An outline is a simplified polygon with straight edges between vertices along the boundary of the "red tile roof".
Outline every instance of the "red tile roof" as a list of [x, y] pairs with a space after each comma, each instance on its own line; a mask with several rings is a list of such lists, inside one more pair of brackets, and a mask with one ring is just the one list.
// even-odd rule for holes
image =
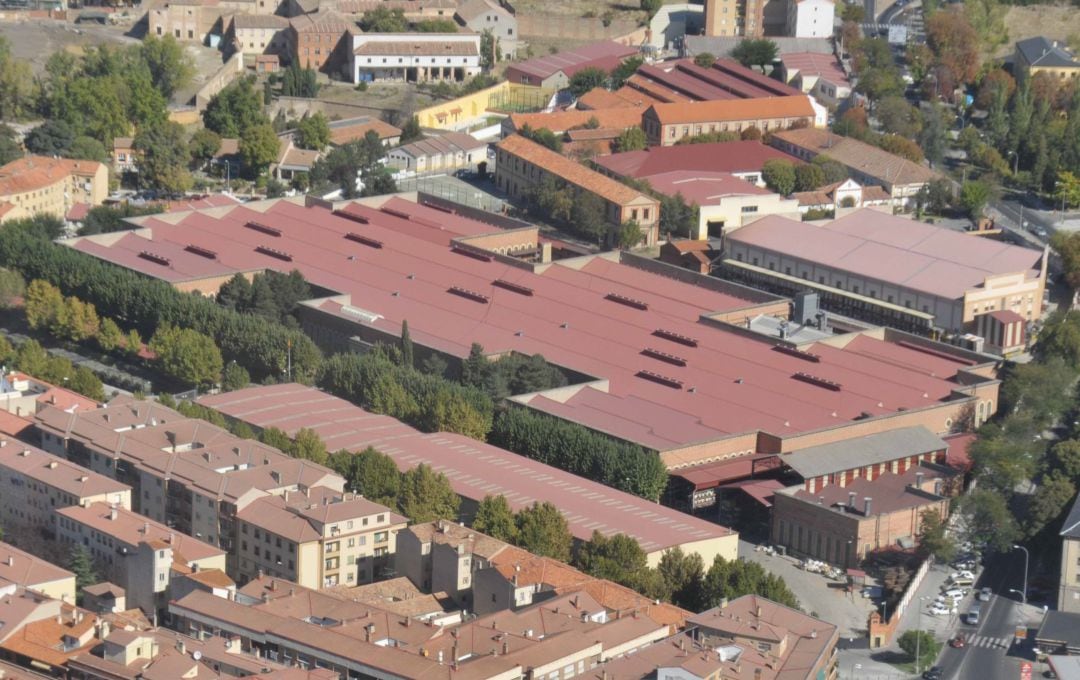
[[78, 160], [29, 155], [12, 161], [0, 168], [0, 196], [18, 194], [52, 185], [70, 176], [88, 177], [92, 176], [105, 167], [101, 162]]
[[815, 115], [808, 96], [800, 93], [799, 95], [768, 97], [749, 99], [736, 99], [654, 104], [645, 112], [644, 117], [654, 117], [663, 125], [705, 122], [782, 119], [811, 117]]
[[796, 160], [794, 157], [756, 141], [733, 141], [720, 143], [697, 144], [662, 147], [653, 147], [643, 150], [619, 153], [594, 159], [594, 162], [615, 175], [639, 178], [675, 171], [688, 171], [742, 173], [760, 172], [765, 162], [772, 159]]
[[574, 128], [586, 128], [594, 118], [599, 128], [616, 129], [620, 130], [640, 126], [645, 107], [635, 106], [622, 108], [590, 110], [569, 110], [546, 113], [511, 114], [510, 121], [513, 130], [520, 131], [526, 124], [534, 130], [545, 128], [557, 133], [565, 132]]
[[561, 51], [555, 54], [542, 56], [509, 66], [507, 77], [513, 82], [520, 82], [520, 75], [527, 75], [540, 80], [546, 79], [560, 71], [570, 78], [579, 71], [589, 67], [596, 67], [608, 71], [625, 59], [638, 53], [638, 48], [609, 41], [601, 41], [577, 48]]
[[703, 172], [683, 170], [657, 174], [638, 178], [648, 182], [655, 191], [670, 196], [681, 194], [686, 201], [702, 206], [715, 204], [725, 197], [738, 196], [757, 196], [772, 195], [770, 191], [727, 173]]

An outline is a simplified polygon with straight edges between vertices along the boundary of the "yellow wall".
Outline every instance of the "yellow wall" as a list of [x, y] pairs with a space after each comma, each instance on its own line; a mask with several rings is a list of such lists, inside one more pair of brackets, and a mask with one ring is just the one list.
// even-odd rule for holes
[[[461, 122], [483, 117], [493, 102], [518, 90], [527, 90], [540, 93], [541, 88], [518, 84], [514, 84], [504, 81], [494, 86], [445, 102], [440, 103], [416, 113], [421, 127], [436, 129], [452, 129]], [[443, 119], [439, 120], [439, 114], [446, 114]], [[461, 109], [460, 113], [451, 113], [456, 109]]]
[[75, 576], [74, 575], [57, 580], [34, 584], [29, 587], [40, 592], [51, 598], [64, 601], [71, 604], [75, 604], [76, 590]]
[[[726, 560], [731, 561], [738, 559], [738, 533], [733, 531], [730, 535], [717, 538], [685, 543], [679, 546], [685, 554], [698, 553], [706, 565], [711, 565], [714, 559], [718, 554]], [[661, 550], [647, 554], [647, 560], [648, 566], [653, 567], [657, 566], [665, 551]]]

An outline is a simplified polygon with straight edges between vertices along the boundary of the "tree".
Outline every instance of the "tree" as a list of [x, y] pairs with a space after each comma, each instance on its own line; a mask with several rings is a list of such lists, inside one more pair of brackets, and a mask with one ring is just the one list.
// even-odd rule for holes
[[301, 148], [320, 151], [330, 144], [330, 132], [329, 121], [321, 111], [313, 115], [304, 117], [297, 125], [297, 131], [296, 142]]
[[635, 126], [624, 130], [615, 141], [613, 151], [618, 152], [625, 152], [645, 149], [647, 146], [647, 138], [643, 130], [639, 127]]
[[570, 214], [570, 221], [575, 231], [578, 235], [601, 243], [608, 230], [608, 225], [606, 217], [606, 208], [602, 198], [591, 192], [579, 192], [575, 195]]
[[191, 80], [195, 72], [194, 66], [181, 45], [170, 34], [159, 38], [149, 33], [144, 39], [140, 47], [141, 54], [147, 65], [154, 85], [166, 99], [171, 98], [176, 91], [185, 87]]
[[541, 145], [557, 153], [561, 153], [562, 149], [562, 141], [560, 137], [547, 128], [540, 128], [535, 130], [526, 124], [519, 130], [519, 134], [524, 137]]
[[282, 96], [290, 97], [313, 98], [317, 96], [319, 89], [316, 72], [312, 69], [302, 67], [295, 61], [282, 73]]
[[1067, 207], [1075, 207], [1080, 205], [1080, 176], [1070, 171], [1060, 171], [1057, 176], [1057, 180], [1055, 192], [1055, 198]]
[[102, 382], [94, 373], [84, 366], [75, 368], [66, 384], [68, 388], [89, 398], [95, 401], [102, 402], [105, 400], [104, 388]]
[[1077, 495], [1077, 488], [1073, 480], [1068, 477], [1064, 472], [1055, 470], [1042, 478], [1037, 492], [1031, 497], [1028, 509], [1025, 532], [1028, 537], [1033, 537], [1037, 535], [1061, 517], [1068, 509]]
[[6, 37], [0, 35], [0, 120], [18, 120], [30, 114], [33, 109], [36, 90], [36, 83], [29, 62], [15, 57], [11, 52], [9, 43]]
[[945, 563], [951, 562], [956, 553], [956, 543], [947, 535], [947, 526], [938, 510], [934, 509], [925, 509], [920, 516], [921, 521], [918, 536], [918, 544], [922, 555], [932, 555], [939, 561]]
[[646, 12], [649, 18], [651, 19], [663, 5], [663, 0], [641, 0], [640, 5], [641, 9]]
[[931, 167], [937, 167], [943, 160], [947, 144], [946, 136], [947, 126], [945, 119], [946, 111], [939, 105], [923, 114], [923, 126], [918, 137], [918, 143]]
[[101, 322], [99, 331], [96, 339], [99, 347], [106, 352], [112, 352], [123, 346], [124, 337], [123, 333], [119, 326], [110, 318], [105, 317]]
[[236, 274], [221, 286], [215, 298], [218, 304], [230, 310], [243, 311], [250, 309], [252, 296], [252, 283], [242, 274]]
[[98, 583], [98, 576], [95, 570], [92, 558], [87, 549], [82, 544], [75, 544], [71, 550], [68, 560], [67, 565], [68, 570], [75, 574], [76, 580], [76, 587], [80, 592], [87, 587]]
[[202, 166], [208, 162], [217, 154], [221, 147], [221, 137], [215, 132], [207, 128], [199, 128], [192, 137], [189, 143], [189, 149], [192, 159], [197, 165]]
[[623, 585], [632, 586], [638, 573], [648, 570], [646, 555], [636, 540], [621, 533], [610, 537], [594, 530], [590, 540], [582, 546], [577, 553], [576, 564], [582, 571], [595, 577], [610, 580]]
[[61, 325], [65, 309], [63, 296], [59, 289], [46, 281], [40, 280], [33, 280], [27, 288], [24, 305], [26, 320], [31, 329], [43, 329], [52, 331]]
[[203, 114], [204, 123], [206, 127], [224, 138], [240, 138], [244, 132], [251, 127], [269, 122], [263, 111], [262, 96], [255, 90], [253, 77], [243, 77], [233, 82], [212, 98]]
[[900, 96], [887, 96], [876, 105], [876, 117], [881, 123], [885, 131], [910, 138], [915, 138], [922, 129], [922, 117], [917, 109]]
[[[924, 630], [908, 630], [902, 634], [898, 640], [898, 645], [909, 657], [923, 667], [931, 665], [937, 658], [943, 645], [935, 639], [932, 633]], [[918, 653], [919, 658], [915, 659]]]
[[413, 32], [424, 33], [454, 33], [458, 31], [458, 26], [452, 19], [426, 19], [415, 23], [412, 28]]
[[644, 238], [644, 234], [641, 228], [635, 220], [628, 220], [619, 227], [617, 234], [617, 241], [618, 247], [625, 250], [629, 250], [635, 248]]
[[976, 220], [982, 217], [986, 204], [991, 200], [992, 190], [989, 184], [982, 180], [970, 180], [962, 183], [959, 198], [959, 205], [971, 218]]
[[245, 388], [250, 384], [250, 376], [248, 372], [245, 368], [232, 360], [224, 369], [222, 376], [222, 391], [233, 391]]
[[14, 359], [14, 365], [19, 370], [33, 376], [40, 377], [44, 375], [49, 359], [48, 354], [36, 340], [31, 339], [21, 343], [16, 349]]
[[675, 548], [665, 551], [660, 560], [657, 568], [668, 589], [672, 603], [678, 606], [691, 611], [699, 611], [703, 608], [701, 604], [701, 594], [704, 576], [704, 564], [701, 556], [697, 553], [685, 554], [680, 546]]
[[794, 167], [795, 177], [795, 190], [800, 192], [805, 191], [813, 191], [826, 184], [825, 172], [820, 166], [812, 164], [804, 163]]
[[102, 162], [109, 162], [109, 155], [105, 148], [104, 144], [98, 140], [88, 136], [82, 135], [74, 139], [68, 153], [68, 157], [78, 160], [88, 160]]
[[270, 123], [261, 123], [248, 128], [242, 133], [239, 143], [239, 149], [243, 164], [249, 173], [256, 175], [262, 174], [270, 164], [276, 160], [280, 148], [279, 141]]
[[1006, 552], [1020, 535], [1016, 522], [1009, 510], [1004, 496], [991, 490], [978, 488], [958, 500], [958, 509], [963, 521], [964, 536], [973, 545], [994, 552]]
[[66, 297], [64, 303], [64, 309], [62, 323], [60, 330], [62, 337], [77, 342], [82, 342], [92, 337], [96, 337], [100, 329], [100, 320], [95, 308], [92, 304], [84, 302], [74, 297]]
[[820, 154], [811, 161], [811, 165], [815, 165], [821, 169], [824, 177], [825, 184], [831, 184], [845, 181], [849, 176], [847, 167], [824, 154]]
[[949, 209], [953, 200], [952, 185], [948, 180], [938, 179], [925, 184], [920, 190], [916, 197], [917, 211], [924, 211], [937, 215], [942, 215]]
[[293, 440], [292, 455], [297, 458], [311, 461], [321, 465], [325, 464], [328, 460], [328, 453], [325, 445], [321, 439], [315, 431], [309, 428], [300, 428], [294, 435]]
[[490, 29], [485, 29], [481, 34], [481, 43], [480, 47], [481, 65], [484, 70], [488, 71], [493, 68], [498, 62], [502, 60], [502, 53], [499, 40]]
[[0, 309], [11, 309], [25, 295], [26, 289], [26, 285], [24, 280], [20, 274], [16, 271], [9, 269], [0, 268]]
[[423, 138], [423, 133], [417, 116], [411, 116], [401, 128], [400, 143], [405, 144]]
[[892, 154], [916, 163], [921, 163], [923, 159], [923, 154], [921, 149], [914, 140], [894, 134], [885, 134], [877, 138], [878, 146]]
[[[936, 56], [936, 61], [943, 71], [958, 83], [966, 85], [972, 83], [979, 70], [980, 63], [979, 48], [981, 44], [975, 31], [967, 17], [959, 7], [933, 13], [926, 19], [927, 44]], [[951, 91], [939, 93], [947, 96], [951, 95]]]
[[182, 126], [172, 121], [165, 122], [151, 127], [140, 129], [134, 140], [135, 149], [139, 152], [136, 160], [140, 180], [147, 186], [172, 195], [179, 195], [190, 189], [194, 182], [187, 168], [191, 158], [185, 133]]
[[164, 325], [151, 337], [150, 348], [156, 355], [164, 372], [184, 384], [198, 387], [215, 384], [219, 380], [223, 367], [223, 362], [221, 352], [210, 337], [191, 329]]
[[740, 560], [729, 561], [717, 555], [704, 577], [701, 593], [702, 597], [701, 605], [706, 608], [718, 606], [723, 600], [730, 600], [748, 594], [755, 594], [794, 609], [799, 609], [797, 598], [781, 578], [769, 573], [758, 563]]
[[489, 371], [489, 363], [484, 355], [482, 346], [477, 343], [472, 343], [469, 355], [462, 364], [462, 370], [461, 381], [464, 385], [478, 387], [482, 387], [485, 383], [486, 377]]
[[350, 489], [375, 502], [395, 508], [401, 489], [402, 476], [394, 460], [370, 447], [355, 454], [347, 451], [341, 451], [332, 455], [330, 459], [330, 466], [345, 478]]
[[364, 197], [371, 196], [376, 196], [397, 193], [398, 188], [390, 170], [384, 167], [381, 167], [369, 172], [363, 180], [364, 184], [360, 192], [360, 196]]
[[125, 349], [128, 354], [133, 356], [138, 354], [143, 348], [143, 342], [138, 330], [133, 328], [128, 333], [125, 339]]
[[476, 513], [472, 523], [472, 529], [508, 543], [515, 543], [517, 536], [517, 529], [514, 514], [505, 497], [501, 495], [493, 496], [488, 494], [478, 505]]
[[1060, 473], [1073, 482], [1080, 482], [1080, 440], [1074, 439], [1069, 439], [1057, 443], [1051, 450], [1051, 455], [1048, 466], [1052, 470]]
[[74, 130], [66, 121], [58, 119], [50, 119], [39, 125], [28, 132], [24, 140], [25, 146], [31, 153], [48, 156], [66, 156], [70, 149], [75, 136]]
[[408, 22], [402, 9], [389, 9], [385, 7], [377, 7], [376, 9], [365, 11], [359, 24], [364, 32], [385, 33], [402, 33], [408, 31]]
[[9, 126], [0, 124], [0, 165], [4, 165], [23, 156], [23, 152], [15, 138], [15, 131]]
[[400, 340], [402, 363], [406, 367], [414, 367], [414, 349], [409, 330], [407, 320], [403, 320], [402, 323]]
[[701, 52], [694, 56], [693, 60], [696, 65], [703, 68], [709, 68], [718, 60], [714, 54], [707, 52]]
[[564, 562], [570, 562], [572, 538], [565, 518], [556, 506], [547, 501], [542, 503], [536, 502], [531, 506], [523, 509], [517, 514], [518, 545], [533, 554], [549, 557]]
[[293, 450], [294, 445], [293, 441], [285, 432], [278, 428], [274, 427], [270, 427], [262, 430], [259, 435], [258, 440], [268, 446], [278, 449], [278, 450], [291, 455]]
[[776, 61], [778, 54], [778, 47], [776, 43], [767, 39], [747, 39], [743, 38], [731, 52], [731, 56], [745, 67], [759, 66], [762, 70]]
[[586, 67], [573, 75], [570, 79], [568, 88], [574, 97], [579, 97], [596, 87], [602, 87], [608, 79], [608, 74], [601, 69], [594, 67]]
[[767, 186], [774, 191], [783, 196], [790, 195], [795, 188], [796, 182], [795, 168], [792, 162], [782, 159], [769, 159], [762, 166], [762, 176]]
[[461, 500], [451, 487], [445, 475], [435, 471], [426, 464], [422, 463], [402, 476], [399, 506], [402, 513], [415, 523], [429, 522], [438, 519], [448, 519], [456, 521]]
[[610, 88], [615, 89], [623, 87], [628, 79], [641, 67], [644, 62], [643, 57], [634, 56], [624, 60], [610, 73]]
[[162, 204], [153, 204], [141, 206], [130, 203], [120, 203], [122, 204], [96, 206], [90, 209], [79, 231], [79, 235], [88, 235], [128, 230], [135, 228], [127, 219], [133, 217], [160, 213], [163, 209]]

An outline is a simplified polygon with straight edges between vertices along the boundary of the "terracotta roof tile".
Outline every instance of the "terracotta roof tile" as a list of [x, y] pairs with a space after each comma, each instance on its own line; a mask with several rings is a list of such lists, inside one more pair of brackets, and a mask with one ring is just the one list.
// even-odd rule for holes
[[574, 128], [585, 128], [593, 118], [599, 123], [599, 127], [621, 130], [639, 126], [646, 107], [638, 106], [620, 108], [588, 110], [570, 110], [547, 113], [534, 113], [514, 114], [510, 115], [510, 124], [515, 131], [520, 131], [526, 124], [534, 130], [545, 128], [557, 133], [561, 133]]
[[18, 194], [54, 184], [70, 176], [91, 177], [105, 166], [101, 163], [93, 161], [75, 160], [32, 155], [20, 158], [0, 167], [0, 196]]
[[663, 125], [731, 120], [752, 120], [786, 118], [813, 117], [814, 111], [806, 94], [785, 96], [755, 98], [656, 104], [652, 105], [644, 115], [654, 117]]

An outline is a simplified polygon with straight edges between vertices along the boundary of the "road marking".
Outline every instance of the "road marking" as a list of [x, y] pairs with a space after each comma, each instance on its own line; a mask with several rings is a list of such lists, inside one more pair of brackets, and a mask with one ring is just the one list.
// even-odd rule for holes
[[975, 647], [990, 648], [1007, 647], [1007, 637], [996, 637], [976, 635], [972, 637], [968, 640], [968, 645]]

